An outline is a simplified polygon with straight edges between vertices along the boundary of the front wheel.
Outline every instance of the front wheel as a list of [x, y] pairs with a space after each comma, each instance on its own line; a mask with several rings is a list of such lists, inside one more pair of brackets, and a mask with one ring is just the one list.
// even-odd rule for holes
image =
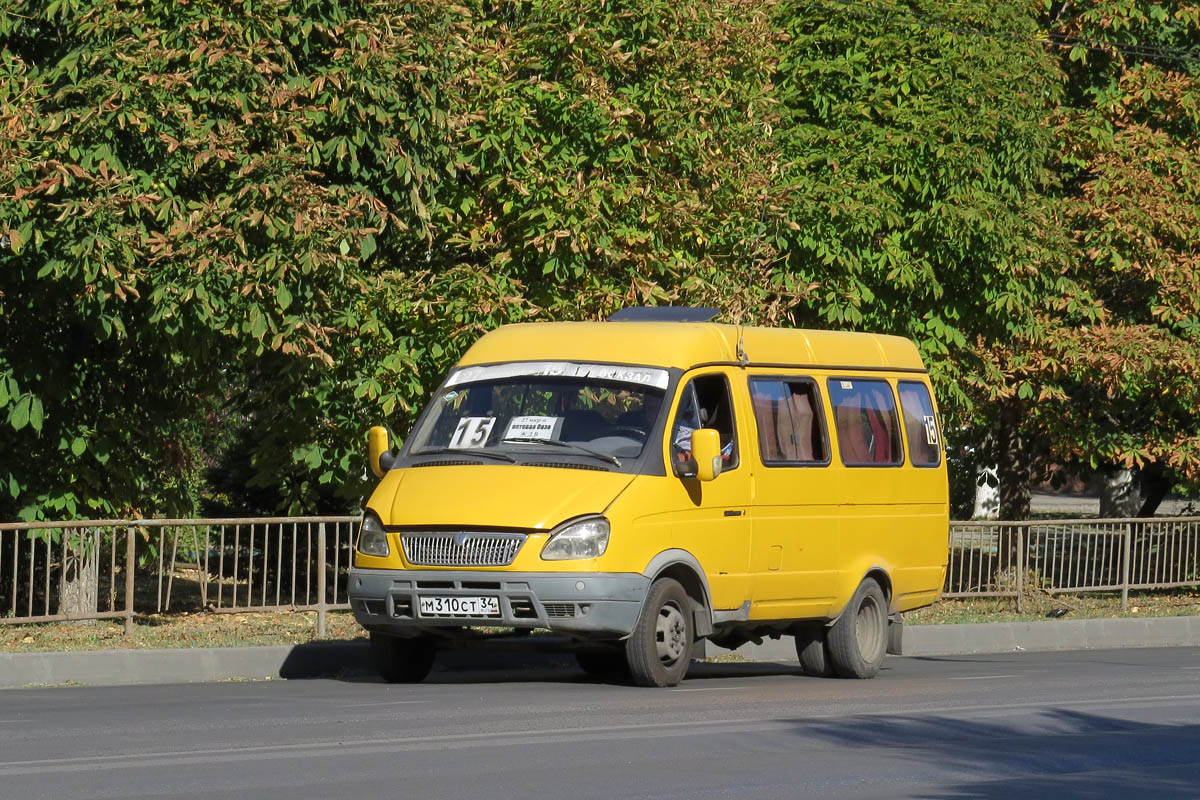
[[868, 577], [860, 585], [842, 614], [829, 630], [827, 637], [828, 648], [834, 671], [838, 676], [846, 678], [871, 678], [877, 674], [882, 665], [886, 651], [887, 635], [887, 601], [882, 589], [874, 579]]
[[429, 637], [403, 638], [376, 632], [370, 632], [370, 645], [374, 662], [379, 674], [389, 683], [413, 683], [422, 681], [431, 670], [436, 653], [434, 642]]
[[689, 667], [693, 637], [693, 627], [689, 596], [678, 582], [669, 578], [661, 578], [651, 585], [638, 621], [626, 644], [626, 658], [633, 683], [642, 686], [668, 687], [677, 685], [684, 677]]

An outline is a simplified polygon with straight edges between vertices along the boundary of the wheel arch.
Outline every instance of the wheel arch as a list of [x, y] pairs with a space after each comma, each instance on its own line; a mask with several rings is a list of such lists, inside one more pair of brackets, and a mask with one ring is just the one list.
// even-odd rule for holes
[[890, 608], [893, 604], [893, 590], [891, 578], [888, 572], [882, 566], [872, 566], [863, 577], [863, 579], [872, 578], [878, 583], [882, 590]]
[[654, 557], [643, 571], [644, 575], [650, 579], [651, 583], [662, 577], [669, 577], [679, 582], [692, 602], [692, 608], [695, 634], [697, 638], [709, 636], [712, 632], [712, 610], [711, 593], [702, 567], [699, 562], [692, 554], [680, 549], [672, 549], [661, 553]]
[[857, 574], [861, 576], [857, 581], [847, 581], [843, 590], [845, 599], [841, 607], [836, 609], [836, 614], [825, 622], [826, 627], [832, 626], [841, 616], [852, 599], [859, 586], [868, 578], [875, 580], [882, 590], [890, 612], [894, 610], [892, 578], [887, 568], [878, 562], [872, 563], [867, 561], [867, 565], [861, 567], [857, 570], [853, 570], [846, 573], [847, 578], [852, 575]]

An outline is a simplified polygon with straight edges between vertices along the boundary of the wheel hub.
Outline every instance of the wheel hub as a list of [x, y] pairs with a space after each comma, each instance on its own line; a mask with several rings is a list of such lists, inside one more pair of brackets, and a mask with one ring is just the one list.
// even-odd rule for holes
[[666, 605], [660, 610], [656, 626], [656, 642], [657, 654], [661, 662], [666, 665], [674, 664], [683, 656], [688, 644], [686, 640], [686, 626], [684, 618], [679, 609], [673, 605]]
[[881, 619], [883, 610], [874, 602], [873, 598], [867, 597], [859, 608], [855, 621], [855, 632], [860, 652], [865, 656], [870, 657], [881, 649], [884, 624]]

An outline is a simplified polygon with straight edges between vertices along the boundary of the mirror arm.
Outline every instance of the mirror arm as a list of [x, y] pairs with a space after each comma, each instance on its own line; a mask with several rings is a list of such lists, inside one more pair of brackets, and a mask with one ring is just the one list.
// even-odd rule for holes
[[677, 460], [673, 461], [673, 471], [676, 476], [682, 478], [696, 478], [698, 470], [697, 462], [694, 458], [690, 458], [685, 461], [681, 462]]

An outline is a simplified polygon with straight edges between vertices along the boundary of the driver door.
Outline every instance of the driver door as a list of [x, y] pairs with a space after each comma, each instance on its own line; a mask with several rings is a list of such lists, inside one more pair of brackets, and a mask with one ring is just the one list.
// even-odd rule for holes
[[[748, 468], [740, 463], [739, 441], [744, 440], [744, 417], [735, 406], [729, 378], [721, 370], [696, 375], [685, 381], [672, 406], [664, 443], [670, 499], [669, 526], [673, 545], [692, 554], [704, 569], [712, 596], [714, 610], [740, 609], [749, 599], [748, 577], [751, 536], [750, 500], [751, 480]], [[694, 477], [678, 477], [675, 465], [684, 465], [690, 457], [690, 433], [697, 427], [715, 428], [719, 432], [723, 449], [723, 472], [712, 481], [702, 482]]]

